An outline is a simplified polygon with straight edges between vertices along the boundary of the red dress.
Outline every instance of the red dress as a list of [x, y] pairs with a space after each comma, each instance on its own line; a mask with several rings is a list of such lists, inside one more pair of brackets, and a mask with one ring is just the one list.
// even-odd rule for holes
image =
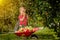
[[27, 26], [27, 20], [28, 22], [27, 17], [26, 15], [25, 18], [24, 15], [19, 15], [18, 20], [19, 18], [19, 20], [23, 18], [24, 17], [24, 18], [22, 22], [21, 20], [19, 23], [19, 25]]

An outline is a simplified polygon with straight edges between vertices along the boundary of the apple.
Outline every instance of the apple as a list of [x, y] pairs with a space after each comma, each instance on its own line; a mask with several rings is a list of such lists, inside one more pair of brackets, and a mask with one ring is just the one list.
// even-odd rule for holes
[[26, 29], [24, 33], [26, 37], [27, 36], [30, 36], [32, 32], [28, 29]]
[[23, 33], [19, 31], [18, 31], [14, 33], [18, 36], [21, 36]]

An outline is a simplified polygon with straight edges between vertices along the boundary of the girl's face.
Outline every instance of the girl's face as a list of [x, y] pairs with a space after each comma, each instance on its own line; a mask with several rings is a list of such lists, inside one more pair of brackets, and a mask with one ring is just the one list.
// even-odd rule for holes
[[19, 7], [21, 8], [19, 10], [20, 14], [24, 14], [26, 11], [27, 10], [23, 7]]

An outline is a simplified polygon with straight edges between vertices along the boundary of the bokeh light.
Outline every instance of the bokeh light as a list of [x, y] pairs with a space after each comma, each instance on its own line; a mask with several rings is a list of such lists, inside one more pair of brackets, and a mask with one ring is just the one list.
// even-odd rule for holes
[[3, 0], [0, 0], [0, 5], [4, 4], [3, 3]]
[[3, 6], [10, 1], [7, 0], [0, 0], [0, 6]]

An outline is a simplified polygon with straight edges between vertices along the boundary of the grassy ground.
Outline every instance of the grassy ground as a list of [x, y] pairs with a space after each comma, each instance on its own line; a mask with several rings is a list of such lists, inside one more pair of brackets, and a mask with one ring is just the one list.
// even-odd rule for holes
[[26, 37], [19, 37], [14, 34], [0, 34], [0, 40], [54, 40], [52, 39], [47, 39], [49, 38], [43, 39], [44, 38], [33, 39], [29, 37], [28, 38]]
[[0, 40], [58, 40], [58, 37], [56, 36], [54, 31], [47, 28], [42, 29], [44, 30], [40, 30], [32, 34], [34, 34], [38, 36], [38, 39], [29, 37], [19, 37], [14, 34], [15, 33], [10, 33], [0, 34]]

